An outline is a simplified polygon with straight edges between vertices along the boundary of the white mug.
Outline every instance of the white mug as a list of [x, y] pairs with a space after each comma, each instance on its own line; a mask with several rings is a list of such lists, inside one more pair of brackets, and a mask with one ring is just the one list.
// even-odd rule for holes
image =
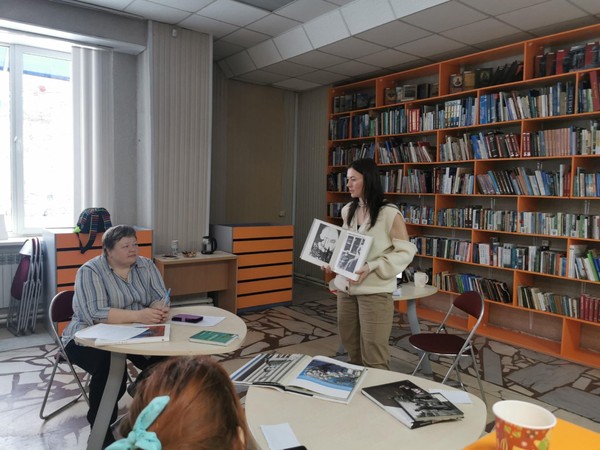
[[414, 283], [416, 287], [423, 288], [429, 280], [429, 278], [427, 274], [423, 272], [415, 272], [414, 275]]

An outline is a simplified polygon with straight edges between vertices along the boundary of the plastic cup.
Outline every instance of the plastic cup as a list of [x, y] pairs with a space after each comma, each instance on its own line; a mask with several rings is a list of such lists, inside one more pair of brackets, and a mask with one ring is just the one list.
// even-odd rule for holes
[[513, 400], [498, 401], [492, 406], [495, 417], [496, 446], [498, 450], [529, 450], [550, 449], [550, 432], [556, 424], [556, 418], [551, 412], [540, 406], [528, 402]]

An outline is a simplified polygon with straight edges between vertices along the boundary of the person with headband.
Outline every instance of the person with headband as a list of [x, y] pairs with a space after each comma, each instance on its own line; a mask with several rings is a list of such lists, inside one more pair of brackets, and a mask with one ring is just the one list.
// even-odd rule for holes
[[[109, 228], [104, 234], [102, 240], [103, 254], [88, 261], [77, 271], [73, 301], [73, 318], [62, 334], [62, 339], [67, 354], [72, 362], [83, 369], [91, 375], [89, 394], [90, 407], [87, 414], [87, 421], [93, 426], [108, 377], [110, 366], [110, 352], [77, 344], [74, 338], [75, 333], [97, 323], [132, 323], [157, 324], [167, 321], [169, 308], [163, 301], [167, 292], [161, 275], [151, 259], [139, 256], [139, 252], [135, 229], [127, 225], [119, 225]], [[155, 363], [161, 361], [164, 357], [148, 357], [141, 355], [126, 355], [142, 373], [138, 376], [138, 380], [147, 375], [147, 370]], [[118, 399], [125, 393], [126, 381], [124, 373]], [[105, 438], [105, 446], [113, 442], [112, 433], [109, 429]], [[117, 403], [112, 412], [111, 423], [117, 419]]]
[[120, 429], [121, 434], [126, 437], [113, 443], [107, 450], [132, 450], [136, 449], [151, 450], [245, 450], [250, 439], [250, 434], [243, 409], [229, 376], [222, 366], [206, 356], [182, 356], [170, 358], [156, 365], [149, 377], [142, 381]]

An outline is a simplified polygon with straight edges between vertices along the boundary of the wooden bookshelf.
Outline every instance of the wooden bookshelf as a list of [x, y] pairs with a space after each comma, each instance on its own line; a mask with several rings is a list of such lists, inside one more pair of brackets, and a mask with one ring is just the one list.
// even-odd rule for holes
[[[329, 130], [327, 172], [327, 220], [340, 225], [340, 210], [349, 200], [344, 178], [348, 164], [361, 157], [373, 157], [379, 165], [387, 199], [401, 205], [411, 238], [420, 250], [412, 265], [428, 272], [441, 291], [435, 302], [419, 301], [418, 316], [440, 322], [452, 299], [462, 291], [475, 288], [485, 293], [486, 311], [480, 335], [580, 363], [600, 368], [600, 323], [594, 309], [600, 301], [600, 260], [600, 220], [600, 60], [600, 25], [594, 25], [480, 52], [401, 72], [332, 88], [329, 95]], [[459, 316], [452, 324], [464, 330], [471, 324]], [[457, 79], [477, 83], [461, 87]]]

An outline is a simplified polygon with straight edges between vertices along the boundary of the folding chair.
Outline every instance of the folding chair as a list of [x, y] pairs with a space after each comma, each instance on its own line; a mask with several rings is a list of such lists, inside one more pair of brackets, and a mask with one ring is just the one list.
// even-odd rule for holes
[[[467, 291], [457, 297], [453, 302], [445, 317], [435, 333], [421, 333], [410, 336], [409, 341], [412, 346], [423, 353], [412, 374], [415, 375], [423, 361], [430, 353], [442, 356], [455, 357], [441, 384], [445, 384], [452, 370], [456, 370], [457, 378], [462, 388], [466, 389], [461, 379], [458, 366], [461, 357], [471, 355], [483, 401], [486, 403], [486, 399], [475, 357], [477, 351], [473, 346], [473, 340], [475, 333], [483, 318], [485, 305], [484, 298], [478, 291]], [[466, 337], [448, 333], [446, 323], [451, 316], [455, 308], [464, 312], [477, 320]]]
[[[54, 357], [55, 359], [52, 372], [48, 381], [45, 394], [39, 415], [41, 419], [46, 420], [53, 417], [74, 404], [83, 396], [89, 406], [89, 401], [86, 390], [82, 384], [78, 375], [75, 370], [66, 353], [60, 337], [61, 336], [64, 325], [70, 321], [73, 314], [73, 308], [72, 306], [74, 291], [61, 291], [51, 301], [49, 308], [48, 320], [50, 325], [49, 330], [58, 347]], [[79, 395], [61, 407], [56, 409], [52, 412], [45, 414], [45, 409], [46, 405], [58, 366], [62, 363], [66, 363], [72, 375], [80, 390]]]

